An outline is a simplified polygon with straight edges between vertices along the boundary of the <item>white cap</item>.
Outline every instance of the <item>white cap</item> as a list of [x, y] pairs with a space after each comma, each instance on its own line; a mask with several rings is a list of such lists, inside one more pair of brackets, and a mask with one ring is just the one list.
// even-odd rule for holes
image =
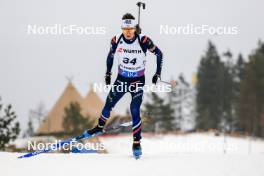
[[122, 20], [122, 23], [121, 28], [135, 28], [136, 27], [136, 23], [134, 19], [126, 19]]

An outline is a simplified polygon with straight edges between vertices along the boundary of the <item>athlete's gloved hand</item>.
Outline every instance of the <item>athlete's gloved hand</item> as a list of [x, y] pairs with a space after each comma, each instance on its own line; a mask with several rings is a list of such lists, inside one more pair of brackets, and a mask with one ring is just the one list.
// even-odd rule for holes
[[105, 83], [106, 85], [110, 85], [111, 83], [111, 72], [106, 72], [105, 77]]
[[152, 83], [155, 84], [157, 83], [157, 81], [160, 77], [160, 75], [156, 73], [153, 77], [152, 79]]

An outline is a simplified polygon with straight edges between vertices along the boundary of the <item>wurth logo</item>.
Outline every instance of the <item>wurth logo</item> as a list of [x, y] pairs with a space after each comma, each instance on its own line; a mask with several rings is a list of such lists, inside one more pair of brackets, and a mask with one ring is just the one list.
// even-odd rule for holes
[[127, 53], [131, 53], [135, 54], [142, 53], [142, 50], [138, 50], [128, 49], [118, 48], [117, 51], [118, 52], [122, 53], [121, 52]]
[[134, 53], [132, 54], [136, 53], [134, 54], [140, 53], [143, 51], [141, 50], [137, 50], [127, 49], [123, 49], [124, 53]]

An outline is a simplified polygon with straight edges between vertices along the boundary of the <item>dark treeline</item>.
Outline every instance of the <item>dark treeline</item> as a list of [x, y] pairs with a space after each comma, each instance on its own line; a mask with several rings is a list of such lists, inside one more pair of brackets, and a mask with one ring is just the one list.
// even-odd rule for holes
[[264, 44], [260, 41], [257, 47], [248, 58], [243, 58], [240, 53], [235, 59], [230, 51], [226, 51], [221, 57], [218, 52], [215, 45], [211, 42], [209, 42], [206, 52], [202, 58], [199, 65], [197, 77], [198, 81], [196, 87], [197, 91], [196, 104], [196, 110], [197, 114], [195, 122], [196, 126], [196, 129], [208, 130], [209, 129], [215, 129], [223, 131], [231, 132], [235, 131], [250, 134], [257, 136], [264, 137]]

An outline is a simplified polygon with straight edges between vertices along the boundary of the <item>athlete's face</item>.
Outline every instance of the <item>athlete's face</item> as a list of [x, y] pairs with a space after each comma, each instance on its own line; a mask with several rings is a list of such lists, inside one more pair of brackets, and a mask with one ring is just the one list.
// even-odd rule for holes
[[133, 39], [133, 38], [135, 34], [135, 28], [122, 28], [122, 32], [125, 38], [128, 39]]

